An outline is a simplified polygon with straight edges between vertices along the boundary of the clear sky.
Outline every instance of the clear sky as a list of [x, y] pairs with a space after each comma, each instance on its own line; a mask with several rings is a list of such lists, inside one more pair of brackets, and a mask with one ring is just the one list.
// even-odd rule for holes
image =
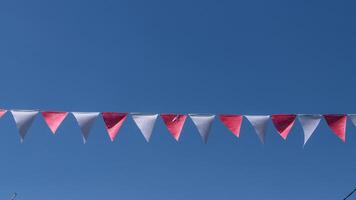
[[[55, 1], [27, 1], [8, 0], [0, 2], [0, 73], [0, 105], [5, 108], [77, 111], [97, 111], [207, 113], [265, 114], [278, 113], [356, 113], [355, 77], [356, 54], [355, 1], [312, 0], [308, 1], [262, 0], [241, 1], [193, 0], [169, 1], [164, 0], [88, 1], [69, 0]], [[111, 143], [101, 118], [97, 119], [86, 145], [82, 143], [80, 131], [72, 115], [65, 120], [56, 135], [52, 134], [39, 115], [29, 131], [24, 144], [20, 144], [18, 133], [11, 115], [9, 113], [0, 120], [0, 198], [5, 199], [13, 192], [19, 192], [18, 200], [79, 200], [115, 199], [134, 200], [197, 200], [236, 199], [251, 200], [262, 199], [285, 200], [315, 199], [332, 200], [340, 199], [356, 186], [356, 128], [348, 121], [346, 143], [342, 143], [328, 128], [324, 120], [303, 150], [303, 135], [299, 122], [295, 124], [286, 142], [281, 138], [270, 123], [265, 145], [261, 144], [251, 125], [245, 120], [242, 126], [240, 139], [235, 138], [218, 120], [214, 122], [208, 144], [203, 143], [191, 120], [187, 120], [179, 144], [171, 137], [161, 119], [157, 121], [151, 141], [148, 145], [130, 117], [125, 122], [115, 142]]]

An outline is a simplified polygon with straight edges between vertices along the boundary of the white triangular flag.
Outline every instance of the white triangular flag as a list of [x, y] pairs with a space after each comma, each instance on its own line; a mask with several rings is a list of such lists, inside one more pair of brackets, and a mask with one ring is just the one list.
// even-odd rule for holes
[[245, 116], [254, 128], [261, 142], [264, 144], [265, 140], [265, 136], [267, 129], [268, 121], [270, 117], [269, 115], [245, 115]]
[[205, 143], [207, 143], [208, 138], [212, 123], [215, 117], [215, 115], [207, 114], [189, 114], [189, 115], [193, 122], [196, 126], [200, 135]]
[[30, 110], [12, 110], [11, 112], [13, 116], [14, 120], [19, 131], [21, 141], [22, 143], [28, 130], [32, 124], [35, 118], [38, 113], [38, 111]]
[[301, 124], [302, 128], [304, 132], [304, 142], [303, 146], [304, 146], [311, 136], [317, 127], [320, 122], [320, 121], [322, 117], [323, 116], [315, 114], [311, 115], [306, 115], [302, 114], [304, 115], [298, 115], [299, 120]]
[[134, 121], [140, 130], [147, 142], [149, 142], [155, 123], [156, 120], [158, 116], [158, 114], [131, 114]]
[[81, 129], [83, 137], [83, 141], [85, 144], [88, 138], [89, 134], [89, 133], [93, 124], [94, 124], [95, 120], [99, 114], [99, 112], [72, 112], [73, 115], [76, 119], [78, 124]]
[[348, 115], [355, 127], [356, 125], [356, 114], [350, 114]]

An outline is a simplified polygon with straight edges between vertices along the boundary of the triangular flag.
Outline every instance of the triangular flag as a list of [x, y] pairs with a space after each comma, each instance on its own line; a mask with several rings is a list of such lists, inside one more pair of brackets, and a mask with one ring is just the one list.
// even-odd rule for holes
[[140, 130], [146, 141], [149, 142], [149, 141], [151, 137], [155, 122], [158, 116], [158, 114], [141, 114], [135, 113], [137, 114], [131, 114], [134, 121], [137, 126]]
[[55, 134], [58, 128], [63, 121], [66, 117], [68, 114], [68, 112], [64, 112], [50, 111], [44, 111], [43, 110], [42, 115], [46, 123], [52, 132], [54, 134]]
[[198, 130], [198, 131], [202, 138], [205, 144], [206, 143], [207, 143], [208, 138], [212, 123], [215, 117], [215, 115], [207, 114], [189, 114], [189, 115], [193, 122], [196, 126]]
[[325, 114], [324, 117], [328, 125], [331, 129], [341, 140], [345, 142], [346, 138], [346, 126], [347, 116], [344, 114]]
[[0, 118], [4, 116], [6, 114], [7, 110], [1, 109], [0, 110]]
[[265, 140], [265, 136], [267, 129], [268, 121], [270, 117], [269, 115], [245, 115], [245, 116], [254, 128], [261, 142], [264, 144]]
[[127, 113], [108, 112], [103, 112], [102, 115], [107, 130], [111, 141], [115, 141], [114, 140], [118, 132], [121, 127], [127, 116]]
[[14, 120], [19, 131], [21, 141], [22, 143], [28, 130], [32, 124], [35, 118], [38, 113], [38, 111], [30, 110], [12, 110], [11, 112], [13, 116]]
[[356, 114], [350, 114], [348, 115], [352, 122], [355, 127], [356, 125]]
[[274, 125], [278, 132], [285, 141], [295, 121], [296, 115], [292, 114], [275, 114], [277, 115], [272, 115], [271, 118]]
[[241, 115], [229, 115], [223, 114], [225, 115], [220, 115], [220, 119], [222, 122], [235, 136], [239, 137], [240, 133], [241, 125], [243, 120], [243, 116]]
[[175, 140], [178, 141], [180, 137], [182, 129], [184, 125], [187, 115], [177, 114], [161, 114], [161, 116], [167, 128]]
[[317, 127], [320, 122], [320, 121], [322, 117], [323, 116], [315, 114], [311, 115], [307, 115], [303, 114], [304, 115], [298, 115], [299, 120], [301, 124], [302, 128], [304, 132], [304, 146], [309, 139]]
[[99, 112], [72, 112], [73, 116], [75, 117], [78, 124], [81, 129], [83, 137], [83, 142], [86, 143], [91, 129], [93, 124], [94, 124], [95, 120], [99, 114]]

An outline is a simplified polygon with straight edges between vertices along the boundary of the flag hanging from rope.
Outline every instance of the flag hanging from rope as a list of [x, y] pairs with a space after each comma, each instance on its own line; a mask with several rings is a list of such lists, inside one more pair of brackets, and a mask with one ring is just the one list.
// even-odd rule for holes
[[158, 114], [132, 114], [132, 117], [135, 123], [140, 130], [146, 141], [149, 142], [151, 137], [152, 133]]
[[55, 134], [58, 128], [66, 117], [67, 117], [68, 113], [69, 112], [65, 112], [49, 111], [44, 111], [43, 110], [42, 115], [46, 123], [52, 132], [54, 134]]
[[99, 114], [99, 112], [72, 112], [72, 113], [76, 119], [79, 126], [82, 132], [83, 140], [84, 143], [86, 143], [91, 129], [95, 121], [95, 120]]
[[322, 118], [322, 116], [320, 115], [304, 115], [304, 114], [298, 116], [303, 130], [304, 132], [304, 144], [303, 144], [304, 146], [314, 132]]
[[33, 122], [35, 118], [38, 113], [38, 111], [30, 110], [22, 110], [20, 111], [16, 110], [12, 110], [11, 112], [13, 116], [14, 120], [19, 131], [21, 142], [23, 142], [26, 134]]
[[187, 115], [177, 114], [161, 114], [161, 116], [168, 130], [176, 141], [178, 141], [180, 137], [182, 129], [184, 125]]
[[270, 118], [270, 116], [268, 115], [245, 115], [245, 116], [254, 128], [261, 142], [264, 143], [265, 141], [265, 136], [267, 129], [268, 122]]

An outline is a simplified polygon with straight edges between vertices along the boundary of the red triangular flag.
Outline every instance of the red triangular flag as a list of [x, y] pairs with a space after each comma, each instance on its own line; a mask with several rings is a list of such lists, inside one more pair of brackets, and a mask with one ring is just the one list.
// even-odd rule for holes
[[287, 137], [295, 121], [296, 115], [292, 114], [277, 114], [271, 116], [272, 121], [275, 127], [283, 139], [286, 140]]
[[104, 122], [110, 138], [113, 142], [118, 132], [121, 127], [127, 116], [127, 113], [106, 112], [104, 112], [102, 113], [102, 114]]
[[225, 115], [220, 115], [220, 119], [225, 126], [236, 136], [239, 137], [240, 133], [241, 123], [242, 125], [243, 116], [241, 115], [227, 115], [223, 114]]
[[346, 138], [346, 126], [347, 116], [344, 114], [325, 114], [327, 115], [323, 115], [328, 125], [331, 129], [341, 140], [345, 142]]
[[187, 117], [187, 115], [175, 114], [161, 114], [161, 116], [169, 131], [174, 138], [178, 141], [184, 124]]
[[66, 117], [68, 114], [68, 112], [64, 112], [50, 111], [44, 111], [43, 110], [42, 115], [46, 123], [52, 132], [54, 134], [55, 134], [58, 128], [63, 121]]
[[4, 116], [6, 114], [7, 110], [1, 109], [0, 110], [0, 118]]

